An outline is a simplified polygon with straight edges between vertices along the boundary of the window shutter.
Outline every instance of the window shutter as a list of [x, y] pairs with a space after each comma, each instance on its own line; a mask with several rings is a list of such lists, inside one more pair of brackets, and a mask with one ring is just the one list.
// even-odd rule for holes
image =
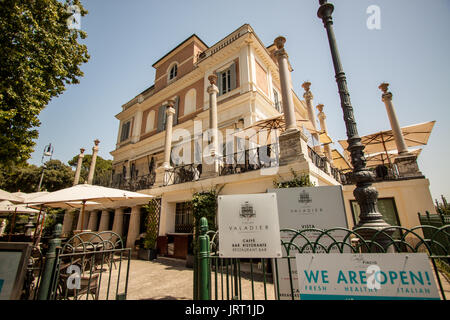
[[163, 131], [165, 128], [165, 112], [166, 106], [160, 106], [158, 110], [158, 114], [157, 131], [159, 132]]
[[236, 63], [233, 63], [230, 67], [230, 91], [236, 88]]
[[174, 106], [175, 112], [173, 120], [173, 126], [177, 125], [178, 123], [179, 107], [179, 96], [177, 96], [175, 100], [175, 104]]
[[222, 73], [216, 73], [217, 79], [217, 84], [216, 84], [219, 90], [218, 95], [221, 95], [222, 93]]

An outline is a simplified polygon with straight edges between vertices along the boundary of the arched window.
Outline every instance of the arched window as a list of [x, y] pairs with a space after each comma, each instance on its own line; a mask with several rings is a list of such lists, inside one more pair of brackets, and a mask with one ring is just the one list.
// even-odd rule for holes
[[149, 132], [153, 130], [154, 129], [155, 119], [155, 111], [153, 110], [148, 113], [148, 114], [146, 122], [145, 132]]
[[177, 65], [176, 63], [170, 68], [169, 75], [169, 80], [171, 80], [175, 78], [176, 78], [177, 74]]
[[195, 112], [196, 108], [196, 90], [193, 88], [186, 93], [185, 98], [184, 111], [184, 115], [186, 115]]

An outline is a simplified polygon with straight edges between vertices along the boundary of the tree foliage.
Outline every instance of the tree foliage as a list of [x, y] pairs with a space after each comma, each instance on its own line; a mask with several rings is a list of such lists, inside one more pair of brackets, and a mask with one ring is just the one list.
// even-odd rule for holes
[[46, 190], [50, 192], [69, 187], [73, 184], [74, 174], [70, 166], [66, 165], [58, 160], [50, 160], [43, 166], [38, 167], [34, 165], [23, 165], [12, 167], [9, 171], [0, 170], [0, 188], [12, 192], [16, 192], [20, 190], [21, 192], [30, 193], [37, 191], [43, 169], [45, 168], [41, 190]]
[[67, 12], [68, 5], [77, 5], [80, 9], [80, 13], [83, 17], [87, 12], [78, 0], [67, 0], [63, 2], [56, 0], [0, 0], [0, 147], [0, 165], [7, 166], [23, 163], [29, 158], [35, 144], [33, 140], [39, 136], [36, 128], [40, 125], [38, 116], [52, 98], [62, 93], [68, 84], [76, 84], [83, 75], [80, 66], [88, 61], [89, 57], [86, 46], [79, 43], [79, 39], [83, 39], [87, 36], [82, 30], [68, 29], [67, 20], [72, 14]]
[[[112, 160], [106, 160], [99, 156], [97, 156], [93, 182], [94, 185], [108, 186], [110, 182], [112, 173]], [[84, 156], [82, 163], [79, 183], [83, 183], [87, 181], [91, 163], [92, 159], [92, 155], [88, 155], [90, 154]], [[77, 166], [78, 160], [78, 155], [75, 155], [68, 163], [75, 171]]]

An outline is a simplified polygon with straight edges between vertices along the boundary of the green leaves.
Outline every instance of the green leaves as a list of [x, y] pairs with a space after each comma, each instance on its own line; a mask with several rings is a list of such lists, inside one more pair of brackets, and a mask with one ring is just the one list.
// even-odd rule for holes
[[[97, 185], [108, 186], [112, 175], [112, 160], [106, 160], [99, 156], [97, 156], [93, 184]], [[92, 159], [92, 155], [85, 155], [83, 159], [82, 164], [79, 183], [83, 183], [87, 180], [89, 172]], [[72, 158], [68, 163], [75, 171], [78, 161], [78, 155]]]
[[79, 78], [83, 76], [80, 66], [88, 61], [89, 57], [86, 46], [77, 42], [87, 36], [84, 32], [68, 28], [66, 21], [70, 15], [67, 11], [67, 7], [72, 4], [77, 5], [81, 10], [81, 16], [88, 13], [77, 0], [73, 1], [67, 0], [65, 4], [57, 0], [0, 0], [0, 147], [0, 164], [11, 166], [16, 164], [25, 162], [33, 151], [34, 141], [38, 136], [37, 128], [40, 124], [38, 116], [52, 98], [62, 93], [66, 85], [79, 83]]
[[316, 186], [311, 182], [308, 174], [300, 174], [300, 177], [292, 168], [291, 171], [293, 178], [292, 180], [280, 182], [275, 180], [273, 184], [274, 184], [274, 188], [285, 188], [304, 187], [311, 187]]
[[38, 167], [34, 165], [23, 165], [11, 167], [7, 170], [4, 168], [0, 169], [0, 188], [11, 192], [15, 192], [19, 191], [28, 193], [37, 192], [42, 171], [45, 168], [41, 190], [46, 190], [50, 192], [65, 188], [72, 186], [74, 178], [74, 173], [70, 167], [58, 160], [51, 160], [45, 163], [45, 166]]

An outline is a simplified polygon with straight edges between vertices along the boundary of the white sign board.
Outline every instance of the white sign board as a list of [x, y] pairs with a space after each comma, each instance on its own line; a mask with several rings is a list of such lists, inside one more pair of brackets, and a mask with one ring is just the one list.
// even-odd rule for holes
[[22, 252], [0, 252], [0, 300], [9, 300], [11, 296], [17, 277], [18, 270], [22, 256]]
[[218, 196], [219, 254], [222, 257], [237, 258], [273, 258], [282, 257], [277, 205], [276, 194], [272, 193], [264, 194], [250, 194]]
[[[309, 187], [270, 189], [267, 192], [273, 192], [277, 194], [280, 229], [295, 229], [295, 230], [312, 228], [319, 229], [328, 229], [337, 227], [348, 228], [346, 217], [342, 190], [342, 186], [323, 186], [321, 187]], [[293, 259], [291, 259], [291, 276], [289, 272], [288, 259], [277, 259], [278, 279], [275, 279], [276, 296], [279, 289], [280, 299], [291, 299], [292, 294], [290, 277], [292, 277], [292, 284], [295, 298], [299, 299], [298, 281], [296, 267]], [[286, 243], [292, 238], [292, 233], [288, 232], [281, 232], [281, 240]], [[310, 241], [315, 241], [319, 233], [315, 232], [302, 233]], [[332, 243], [330, 237], [323, 237], [319, 243], [323, 245], [328, 245]], [[294, 243], [301, 246], [307, 242], [300, 236]], [[336, 241], [341, 241], [344, 233], [334, 235]], [[296, 252], [295, 248], [292, 246], [289, 256], [294, 257]], [[286, 257], [286, 252], [283, 248], [283, 256]], [[311, 249], [307, 247], [303, 252], [306, 252]], [[274, 263], [272, 270], [276, 270]]]
[[418, 299], [435, 300], [440, 299], [433, 273], [430, 267], [428, 256], [424, 253], [392, 253], [370, 254], [347, 254], [331, 253], [329, 254], [296, 254], [296, 263], [299, 276], [298, 281], [300, 292], [300, 299], [305, 300], [400, 300]]

